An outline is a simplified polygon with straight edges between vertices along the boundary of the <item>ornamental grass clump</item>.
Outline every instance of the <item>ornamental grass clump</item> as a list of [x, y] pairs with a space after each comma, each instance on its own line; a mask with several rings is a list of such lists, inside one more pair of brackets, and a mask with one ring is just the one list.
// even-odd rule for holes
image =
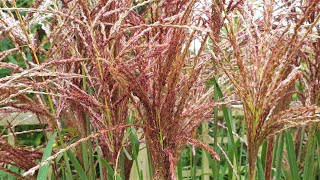
[[[203, 54], [207, 40], [207, 34], [203, 34], [196, 30], [189, 31], [189, 26], [202, 25], [205, 23], [201, 17], [196, 17], [192, 16], [196, 1], [178, 1], [174, 3], [166, 2], [155, 2], [149, 1], [141, 4], [129, 9], [124, 9], [123, 13], [119, 15], [118, 19], [110, 29], [110, 36], [108, 40], [116, 41], [110, 45], [115, 52], [107, 55], [106, 59], [98, 62], [105, 63], [116, 83], [126, 88], [122, 98], [130, 98], [137, 107], [143, 124], [148, 125], [143, 128], [146, 143], [150, 150], [153, 161], [153, 165], [155, 170], [154, 177], [161, 179], [175, 179], [175, 169], [179, 155], [187, 142], [195, 146], [200, 146], [206, 148], [217, 160], [218, 156], [207, 146], [189, 137], [195, 129], [203, 122], [209, 120], [214, 104], [210, 97], [209, 90], [205, 90], [204, 83], [211, 76], [204, 73], [203, 66], [204, 68], [209, 57]], [[190, 51], [191, 42], [196, 38], [200, 39], [201, 43], [200, 49], [191, 56]], [[140, 11], [136, 13], [133, 9], [140, 6], [144, 8]], [[103, 49], [103, 46], [96, 49]]]
[[[133, 52], [132, 46], [128, 48], [126, 40], [127, 31], [119, 30], [124, 18], [129, 19], [135, 14], [130, 1], [118, 1], [98, 2], [94, 4], [89, 4], [85, 1], [64, 1], [60, 4], [55, 4], [50, 1], [33, 3], [31, 8], [22, 10], [25, 14], [24, 19], [13, 3], [5, 10], [1, 10], [1, 23], [2, 31], [13, 43], [15, 48], [2, 52], [3, 58], [13, 53], [21, 55], [23, 59], [24, 70], [11, 63], [2, 63], [0, 67], [9, 68], [14, 72], [9, 76], [1, 78], [1, 106], [7, 106], [3, 110], [13, 112], [29, 111], [37, 115], [44, 123], [48, 123], [52, 129], [61, 130], [63, 125], [68, 129], [74, 129], [78, 137], [86, 137], [88, 132], [95, 130], [99, 131], [127, 123], [130, 93], [128, 84], [118, 71], [120, 65], [129, 59], [122, 58]], [[99, 136], [98, 141], [101, 154], [106, 160], [116, 168], [119, 154], [125, 144], [129, 151], [131, 147], [123, 137], [127, 128], [120, 128]], [[125, 176], [129, 178], [132, 161], [125, 160]], [[81, 153], [77, 153], [79, 159], [82, 159]], [[34, 24], [41, 25], [34, 28]], [[27, 54], [31, 56], [28, 60]], [[90, 125], [87, 127], [88, 120]], [[14, 15], [18, 16], [17, 20]]]
[[[132, 41], [132, 46], [136, 47], [134, 53], [136, 56], [133, 63], [129, 64], [120, 70], [126, 77], [133, 95], [138, 98], [137, 102], [139, 111], [144, 123], [148, 125], [144, 130], [144, 134], [147, 145], [150, 150], [155, 171], [154, 178], [159, 179], [176, 179], [176, 167], [179, 155], [185, 147], [186, 143], [204, 148], [216, 159], [218, 159], [217, 154], [208, 146], [198, 141], [192, 137], [193, 133], [201, 123], [209, 120], [212, 115], [214, 104], [210, 95], [211, 90], [205, 88], [205, 82], [211, 77], [206, 70], [210, 67], [208, 63], [209, 57], [205, 52], [208, 34], [191, 28], [195, 26], [207, 26], [207, 21], [200, 16], [193, 16], [196, 5], [196, 1], [182, 1], [170, 2], [160, 1], [155, 7], [153, 3], [141, 14], [139, 25], [147, 27], [144, 29], [132, 29], [132, 33], [137, 34], [135, 41]], [[201, 45], [197, 52], [190, 52], [191, 43], [197, 38]], [[145, 18], [146, 15], [152, 18]]]
[[[0, 79], [1, 97], [0, 105], [7, 107], [1, 111], [22, 112], [28, 111], [35, 114], [52, 129], [59, 131], [63, 129], [73, 129], [77, 137], [87, 137], [92, 130], [99, 132], [128, 123], [129, 115], [135, 115], [135, 125], [143, 124], [143, 136], [152, 155], [155, 178], [164, 179], [176, 179], [175, 170], [179, 156], [187, 143], [207, 149], [215, 159], [219, 159], [218, 155], [207, 145], [198, 141], [191, 136], [201, 123], [210, 120], [214, 105], [211, 96], [212, 90], [205, 87], [205, 83], [212, 75], [206, 71], [210, 57], [205, 52], [208, 35], [192, 27], [199, 26], [206, 26], [208, 21], [199, 15], [193, 16], [197, 1], [144, 1], [140, 3], [133, 1], [111, 1], [62, 1], [58, 3], [47, 1], [33, 3], [30, 8], [17, 8], [15, 3], [2, 4], [0, 25], [1, 31], [12, 43], [12, 47], [1, 53], [2, 59], [14, 53], [22, 58], [23, 68], [12, 63], [0, 63], [1, 67], [11, 69], [11, 74]], [[129, 128], [118, 128], [99, 135], [96, 145], [100, 155], [118, 172], [119, 157], [125, 149], [131, 151], [131, 144], [126, 136]], [[124, 178], [129, 179], [132, 161], [125, 157]], [[189, 47], [196, 38], [201, 42], [200, 50], [192, 52]], [[82, 148], [76, 148], [77, 156], [81, 163], [88, 161], [81, 153]], [[63, 137], [58, 133], [61, 148], [65, 148]], [[64, 153], [65, 163], [70, 162]], [[71, 169], [67, 169], [68, 173], [72, 174]]]
[[[20, 178], [41, 179], [51, 178], [75, 179], [129, 179], [135, 170], [139, 179], [181, 179], [184, 175], [183, 170], [189, 169], [191, 179], [197, 177], [199, 152], [195, 147], [201, 147], [201, 179], [209, 179], [211, 168], [216, 180], [223, 174], [223, 178], [242, 177], [241, 170], [247, 164], [243, 156], [248, 150], [249, 180], [255, 179], [255, 165], [259, 168], [259, 178], [265, 175], [265, 179], [270, 179], [276, 153], [277, 166], [276, 177], [282, 176], [283, 135], [278, 146], [275, 134], [289, 127], [299, 127], [296, 139], [302, 140], [303, 128], [307, 125], [308, 140], [306, 153], [297, 153], [299, 160], [305, 162], [304, 179], [312, 179], [316, 142], [315, 135], [318, 129], [320, 92], [319, 7], [317, 1], [278, 1], [270, 0], [258, 1], [152, 0], [111, 0], [105, 1], [67, 0], [55, 1], [45, 0], [41, 1], [0, 1], [0, 114], [6, 117], [15, 113], [29, 112], [37, 116], [43, 129], [15, 132], [15, 124], [8, 121], [0, 141], [0, 178], [4, 171]], [[19, 142], [18, 135], [36, 133], [54, 132], [34, 147], [15, 147], [4, 141], [4, 137], [13, 137]], [[232, 119], [231, 108], [240, 100], [243, 106], [246, 128], [242, 128], [243, 122], [238, 123], [239, 117]], [[287, 131], [286, 135], [289, 164], [295, 161], [291, 132]], [[144, 150], [148, 167], [142, 166], [138, 154]], [[299, 168], [290, 168], [293, 178], [299, 178]], [[212, 146], [197, 139], [200, 131], [203, 141], [213, 140]], [[268, 145], [260, 155], [260, 146], [267, 140]], [[274, 144], [280, 152], [272, 153]], [[214, 150], [222, 152], [221, 162], [219, 156]], [[243, 134], [247, 136], [247, 142], [241, 139]], [[261, 167], [260, 158], [265, 164], [265, 168]], [[223, 119], [218, 113], [222, 109]], [[15, 171], [16, 166], [21, 172]]]
[[[276, 5], [274, 1], [263, 1], [263, 5], [261, 10], [258, 5], [243, 1], [231, 10], [218, 3], [214, 4], [219, 15], [222, 14], [220, 22], [222, 28], [220, 36], [211, 35], [213, 49], [212, 53], [212, 57], [223, 70], [233, 85], [236, 92], [243, 104], [247, 130], [249, 161], [249, 179], [255, 179], [255, 165], [259, 148], [265, 139], [271, 137], [276, 133], [287, 127], [300, 126], [317, 119], [315, 112], [320, 108], [311, 103], [304, 106], [286, 107], [286, 105], [279, 107], [285, 99], [295, 92], [293, 87], [297, 80], [301, 79], [303, 75], [301, 68], [296, 61], [299, 54], [299, 50], [306, 41], [307, 37], [312, 33], [313, 29], [319, 22], [319, 13], [308, 23], [305, 21], [312, 15], [319, 3], [313, 2], [304, 7], [301, 13], [296, 12], [295, 17], [298, 18], [294, 24], [284, 19], [293, 18], [289, 10], [294, 7], [295, 3], [279, 7], [283, 12], [276, 11]], [[262, 11], [261, 16], [257, 15], [260, 10]]]
[[[90, 129], [100, 131], [121, 124], [126, 124], [128, 117], [128, 103], [130, 94], [126, 83], [117, 72], [117, 66], [121, 63], [120, 58], [116, 59], [122, 47], [120, 40], [125, 38], [123, 33], [115, 34], [116, 29], [121, 21], [119, 9], [129, 9], [132, 5], [126, 2], [112, 1], [90, 5], [84, 1], [74, 1], [64, 2], [60, 5], [51, 3], [51, 1], [46, 1], [32, 5], [39, 10], [26, 9], [26, 14], [23, 20], [19, 11], [12, 5], [13, 12], [19, 17], [16, 21], [11, 11], [1, 11], [4, 21], [10, 21], [13, 25], [5, 22], [1, 24], [8, 30], [4, 31], [17, 48], [22, 57], [26, 57], [26, 51], [30, 51], [31, 59], [24, 59], [25, 69], [16, 71], [11, 75], [1, 79], [1, 88], [11, 92], [4, 95], [0, 105], [10, 107], [17, 111], [29, 111], [36, 114], [53, 128], [61, 130], [62, 124], [68, 128], [74, 130], [79, 137], [85, 137]], [[119, 129], [100, 136], [99, 143], [103, 157], [112, 164], [116, 164], [118, 154], [122, 148], [125, 129]], [[131, 168], [131, 162], [127, 162], [126, 175], [129, 176]], [[40, 28], [32, 31], [34, 24], [41, 24]], [[89, 130], [87, 124], [87, 118], [90, 123]], [[9, 67], [7, 62], [4, 67]], [[130, 144], [126, 147], [130, 150]]]

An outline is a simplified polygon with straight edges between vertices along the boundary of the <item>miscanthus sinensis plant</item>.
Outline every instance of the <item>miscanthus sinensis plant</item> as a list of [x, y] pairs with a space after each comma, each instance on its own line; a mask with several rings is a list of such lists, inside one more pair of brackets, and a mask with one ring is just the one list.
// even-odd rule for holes
[[[145, 1], [141, 2], [131, 1], [112, 1], [84, 1], [39, 1], [32, 3], [30, 8], [18, 8], [14, 1], [8, 4], [3, 2], [1, 10], [1, 33], [13, 43], [13, 47], [1, 53], [3, 59], [13, 53], [17, 53], [22, 59], [23, 68], [9, 62], [0, 63], [2, 67], [11, 69], [13, 72], [8, 76], [1, 78], [1, 106], [5, 107], [2, 112], [14, 112], [29, 111], [35, 114], [54, 131], [61, 131], [63, 127], [75, 130], [77, 136], [86, 137], [90, 131], [105, 132], [99, 134], [97, 144], [100, 154], [114, 169], [118, 170], [119, 157], [125, 147], [127, 151], [133, 148], [127, 138], [129, 123], [133, 123], [134, 127], [143, 129], [143, 136], [151, 153], [154, 178], [163, 179], [175, 179], [178, 158], [187, 143], [206, 149], [215, 159], [219, 159], [218, 155], [207, 145], [193, 138], [192, 134], [202, 122], [209, 121], [215, 104], [211, 97], [212, 89], [205, 88], [205, 82], [212, 76], [208, 72], [210, 56], [204, 52], [209, 35], [191, 27], [205, 26], [209, 23], [199, 13], [195, 13], [197, 1]], [[125, 180], [129, 178], [132, 162], [125, 158], [123, 173]], [[190, 52], [191, 42], [196, 39], [200, 41], [200, 49], [194, 53]], [[87, 161], [81, 154], [81, 148], [75, 148], [81, 164]], [[62, 136], [58, 132], [60, 147], [67, 149]], [[30, 160], [27, 158], [12, 164], [19, 164]], [[72, 172], [67, 163], [67, 172], [70, 178]], [[65, 152], [64, 161], [69, 162]], [[30, 166], [20, 167], [26, 171]], [[136, 120], [128, 123], [128, 118]], [[33, 170], [24, 174], [32, 174]]]
[[[217, 1], [215, 12], [221, 15], [215, 15], [218, 21], [214, 23], [212, 29], [218, 26], [222, 27], [220, 33], [212, 34], [212, 57], [223, 70], [228, 77], [243, 104], [247, 130], [249, 161], [249, 179], [255, 179], [255, 170], [257, 154], [262, 143], [266, 138], [272, 138], [273, 135], [288, 127], [300, 126], [314, 120], [320, 120], [316, 113], [320, 108], [313, 103], [309, 103], [302, 106], [289, 107], [291, 96], [295, 91], [294, 85], [298, 80], [303, 78], [303, 72], [299, 62], [301, 59], [299, 56], [300, 49], [308, 42], [317, 43], [317, 38], [312, 38], [313, 33], [318, 33], [320, 14], [316, 13], [318, 8], [318, 2], [314, 2], [302, 3], [299, 10], [293, 9], [297, 2], [282, 2], [278, 4], [273, 0], [261, 2], [263, 6], [246, 1], [242, 1], [234, 8], [227, 6], [221, 2]], [[310, 89], [315, 87], [315, 83], [320, 80], [312, 75], [308, 79], [313, 78]], [[312, 60], [307, 60], [309, 67], [313, 61], [320, 61], [316, 58]], [[313, 74], [315, 69], [311, 68], [309, 72]], [[270, 175], [265, 174], [267, 178], [270, 179]]]
[[[92, 1], [64, 0], [60, 1], [30, 1], [24, 6], [15, 1], [0, 2], [0, 37], [10, 42], [7, 48], [0, 53], [0, 67], [10, 71], [0, 79], [0, 112], [8, 115], [14, 112], [33, 112], [53, 132], [57, 132], [57, 152], [51, 156], [44, 154], [47, 159], [38, 164], [42, 154], [40, 149], [32, 151], [11, 146], [1, 139], [0, 144], [0, 169], [19, 177], [23, 176], [4, 167], [9, 164], [26, 171], [24, 177], [30, 177], [39, 169], [39, 177], [48, 163], [62, 157], [65, 164], [63, 172], [67, 179], [74, 177], [73, 167], [77, 169], [79, 176], [106, 178], [119, 178], [128, 179], [139, 149], [139, 144], [145, 143], [150, 154], [150, 169], [154, 179], [177, 179], [176, 168], [180, 156], [187, 144], [207, 150], [214, 160], [219, 160], [218, 154], [208, 145], [197, 140], [195, 135], [201, 123], [210, 122], [215, 107], [228, 104], [227, 102], [213, 102], [213, 88], [206, 86], [206, 82], [221, 74], [227, 76], [232, 87], [243, 105], [248, 142], [249, 174], [250, 179], [255, 179], [255, 165], [259, 149], [264, 139], [269, 141], [268, 151], [272, 152], [274, 135], [289, 127], [306, 125], [310, 122], [314, 122], [310, 135], [315, 134], [319, 117], [319, 34], [319, 8], [316, 1], [298, 3], [285, 1], [279, 4], [274, 1], [263, 1], [262, 6], [250, 1], [220, 1], [184, 0], [166, 1], [152, 0], [144, 1], [124, 0]], [[297, 81], [303, 82], [306, 88], [298, 93], [302, 100], [300, 104], [290, 105], [292, 94], [296, 93], [295, 86]], [[268, 180], [271, 176], [272, 153], [268, 153], [265, 175]], [[64, 129], [72, 129], [75, 133], [69, 136], [81, 138], [75, 142], [65, 136]], [[54, 166], [54, 174], [57, 178], [61, 169]], [[200, 45], [196, 50], [192, 50], [192, 45], [195, 41]], [[95, 163], [99, 164], [99, 176], [95, 172]], [[308, 148], [314, 147], [314, 140], [311, 139]], [[10, 61], [10, 57], [14, 57], [17, 61]], [[135, 132], [141, 132], [140, 138]], [[306, 158], [313, 156], [307, 154]]]

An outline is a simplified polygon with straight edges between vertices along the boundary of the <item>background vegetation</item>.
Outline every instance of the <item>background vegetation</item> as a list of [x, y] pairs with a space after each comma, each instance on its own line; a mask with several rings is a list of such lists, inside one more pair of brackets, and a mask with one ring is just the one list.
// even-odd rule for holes
[[[30, 112], [38, 117], [40, 124], [28, 126], [13, 125], [9, 120], [1, 127], [0, 152], [0, 178], [5, 179], [167, 179], [320, 179], [320, 133], [319, 129], [320, 109], [320, 9], [318, 1], [292, 0], [245, 0], [231, 1], [217, 0], [207, 1], [203, 0], [145, 1], [126, 0], [90, 1], [83, 0], [41, 1], [25, 0], [3, 1], [0, 5], [0, 112], [3, 120], [14, 113]], [[7, 139], [10, 135], [14, 137], [16, 145], [8, 144]]]

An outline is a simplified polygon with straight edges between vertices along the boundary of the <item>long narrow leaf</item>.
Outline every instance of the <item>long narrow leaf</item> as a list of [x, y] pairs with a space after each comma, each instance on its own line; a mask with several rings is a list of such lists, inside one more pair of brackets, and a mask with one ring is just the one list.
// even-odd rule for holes
[[81, 180], [88, 180], [88, 179], [85, 172], [77, 159], [73, 153], [73, 151], [72, 153], [69, 149], [67, 152], [68, 159], [69, 158], [73, 165], [75, 169]]
[[300, 179], [298, 166], [296, 156], [294, 149], [294, 146], [293, 139], [289, 131], [285, 131], [287, 132], [284, 132], [286, 136], [286, 146], [288, 154], [288, 158], [290, 167], [291, 177], [292, 180], [298, 180]]
[[309, 135], [309, 139], [307, 145], [307, 150], [306, 154], [304, 167], [303, 180], [315, 179], [314, 178], [314, 156], [316, 144], [316, 127], [311, 127], [311, 130]]
[[[53, 146], [57, 133], [54, 133], [50, 138], [46, 147], [44, 151], [44, 152], [41, 162], [42, 162], [51, 155], [53, 148]], [[49, 164], [47, 164], [43, 166], [39, 169], [38, 177], [37, 175], [37, 180], [43, 180], [47, 178], [48, 174], [49, 170], [48, 172]]]
[[284, 142], [284, 138], [285, 138], [284, 134], [281, 134], [280, 136], [279, 149], [278, 147], [277, 157], [277, 161], [276, 176], [276, 180], [277, 180], [281, 179], [282, 169], [282, 162], [283, 156]]

